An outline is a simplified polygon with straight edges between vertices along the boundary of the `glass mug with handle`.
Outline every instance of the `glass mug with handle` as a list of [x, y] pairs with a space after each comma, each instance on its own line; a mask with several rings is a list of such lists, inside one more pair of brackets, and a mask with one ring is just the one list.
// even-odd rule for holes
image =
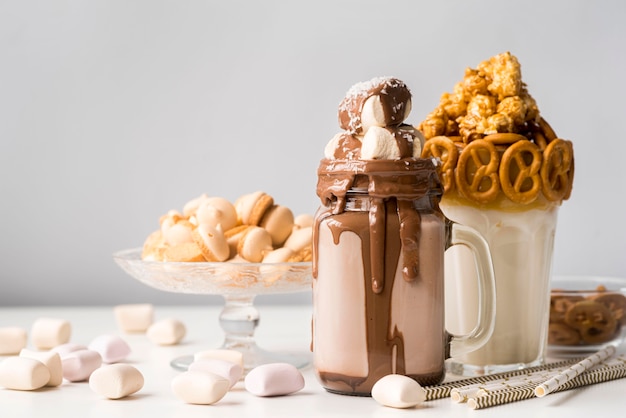
[[[340, 394], [370, 396], [373, 384], [387, 374], [404, 374], [424, 385], [438, 384], [445, 378], [445, 359], [478, 349], [489, 339], [495, 323], [495, 285], [491, 256], [486, 242], [474, 229], [447, 220], [437, 205], [443, 192], [436, 170], [436, 160], [407, 158], [396, 160], [322, 160], [319, 167], [317, 191], [322, 203], [316, 214], [313, 235], [313, 301], [312, 346], [314, 367], [319, 380], [327, 391]], [[444, 313], [444, 252], [452, 245], [466, 245], [475, 256], [480, 291], [478, 296], [480, 308], [476, 327], [466, 335], [455, 336], [446, 331]]]

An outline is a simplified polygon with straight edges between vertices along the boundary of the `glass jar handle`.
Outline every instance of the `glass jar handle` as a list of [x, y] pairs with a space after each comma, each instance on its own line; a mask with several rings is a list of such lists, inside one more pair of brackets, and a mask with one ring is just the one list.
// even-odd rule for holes
[[477, 324], [469, 334], [463, 335], [452, 335], [450, 343], [450, 357], [456, 357], [475, 350], [483, 346], [492, 335], [495, 324], [496, 300], [495, 278], [493, 264], [489, 247], [486, 241], [477, 231], [470, 227], [458, 224], [452, 222], [450, 245], [464, 245], [468, 247], [475, 257], [478, 280], [478, 313]]

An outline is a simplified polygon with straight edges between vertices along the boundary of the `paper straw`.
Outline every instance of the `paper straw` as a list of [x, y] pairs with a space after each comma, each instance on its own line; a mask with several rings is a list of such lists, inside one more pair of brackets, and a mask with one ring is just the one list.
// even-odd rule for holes
[[453, 388], [450, 392], [450, 397], [453, 402], [459, 403], [466, 402], [469, 398], [483, 395], [493, 391], [525, 385], [531, 383], [536, 385], [557, 374], [565, 367], [553, 370], [538, 371], [527, 375], [515, 376], [508, 378], [504, 378], [482, 383], [472, 384], [457, 388]]
[[535, 393], [537, 397], [542, 397], [552, 392], [565, 383], [571, 380], [577, 376], [615, 354], [616, 350], [614, 346], [609, 346], [575, 364], [546, 381], [535, 388]]
[[435, 385], [425, 387], [427, 401], [449, 397], [452, 389], [480, 383], [491, 382], [502, 379], [525, 375], [538, 371], [553, 370], [558, 368], [567, 367], [574, 363], [581, 361], [583, 358], [573, 358], [560, 361], [526, 368], [480, 376], [477, 376]]
[[[609, 381], [626, 377], [626, 363], [623, 363], [615, 365], [609, 366], [602, 365], [599, 367], [586, 371], [556, 388], [552, 393], [559, 392], [581, 387]], [[536, 398], [534, 385], [530, 384], [522, 387], [494, 392], [485, 396], [472, 398], [468, 399], [468, 406], [473, 409], [480, 409], [519, 401], [534, 398]]]

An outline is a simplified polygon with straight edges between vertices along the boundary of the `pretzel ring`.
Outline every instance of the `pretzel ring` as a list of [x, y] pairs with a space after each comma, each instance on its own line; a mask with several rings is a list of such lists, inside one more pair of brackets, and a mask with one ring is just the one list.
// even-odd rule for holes
[[589, 300], [585, 300], [577, 303], [568, 310], [565, 317], [565, 323], [573, 328], [577, 329], [585, 342], [594, 344], [604, 342], [610, 340], [617, 330], [617, 322], [609, 309], [601, 303]]
[[610, 292], [606, 292], [593, 296], [592, 299], [596, 302], [602, 303], [604, 305], [612, 312], [614, 318], [623, 325], [626, 325], [626, 297], [619, 293]]
[[496, 198], [500, 189], [500, 184], [498, 178], [498, 168], [500, 160], [498, 152], [492, 143], [483, 139], [477, 139], [466, 145], [463, 151], [458, 158], [457, 169], [455, 173], [456, 184], [461, 194], [467, 198], [480, 203], [486, 203]]
[[444, 192], [448, 192], [454, 187], [454, 169], [457, 164], [458, 156], [458, 150], [453, 141], [444, 136], [437, 136], [426, 141], [424, 148], [422, 151], [422, 158], [434, 157], [440, 159], [442, 163], [440, 170], [441, 180], [444, 187]]
[[[539, 173], [542, 163], [542, 157], [538, 147], [529, 141], [525, 139], [523, 141], [519, 141], [507, 148], [503, 155], [499, 170], [500, 181], [503, 192], [509, 199], [517, 203], [524, 204], [533, 202], [537, 197], [541, 189], [541, 178]], [[516, 168], [511, 167], [513, 162], [515, 162]], [[529, 155], [531, 160], [528, 162]]]
[[540, 172], [542, 183], [542, 189], [543, 193], [549, 200], [558, 201], [568, 198], [572, 188], [573, 180], [574, 163], [571, 143], [562, 139], [555, 139], [548, 144], [543, 154], [543, 162]]
[[497, 133], [488, 135], [482, 138], [495, 144], [507, 145], [513, 144], [519, 141], [526, 140], [528, 139], [524, 136], [519, 134], [513, 133]]
[[580, 340], [580, 336], [577, 330], [566, 325], [562, 323], [550, 323], [548, 331], [548, 343], [556, 345], [576, 345]]

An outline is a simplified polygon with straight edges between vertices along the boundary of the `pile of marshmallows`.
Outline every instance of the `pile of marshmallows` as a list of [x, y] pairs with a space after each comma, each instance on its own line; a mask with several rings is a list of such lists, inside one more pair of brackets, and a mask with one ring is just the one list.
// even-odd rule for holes
[[238, 262], [298, 262], [311, 260], [311, 243], [313, 218], [309, 213], [295, 216], [289, 208], [275, 203], [273, 197], [262, 191], [241, 195], [234, 203], [222, 197], [210, 197], [204, 194], [186, 203], [182, 212], [171, 210], [160, 218], [160, 228], [148, 236], [143, 245], [142, 259], [154, 261], [183, 262], [221, 262], [225, 261]]
[[[27, 331], [19, 327], [0, 327], [0, 355], [10, 355], [0, 362], [0, 386], [8, 389], [30, 391], [46, 387], [60, 386], [64, 379], [70, 382], [88, 381], [91, 389], [97, 394], [110, 399], [119, 399], [133, 394], [143, 388], [144, 378], [141, 372], [133, 366], [122, 362], [131, 354], [131, 347], [118, 335], [100, 335], [86, 345], [70, 343], [71, 325], [67, 320], [55, 318], [38, 318], [31, 326], [31, 341], [36, 350], [27, 349]], [[243, 376], [243, 353], [233, 350], [208, 350], [194, 354], [194, 361], [187, 371], [176, 376], [171, 383], [173, 393], [184, 402], [195, 404], [212, 404], [219, 401]], [[171, 345], [179, 343], [187, 332], [183, 322], [170, 318], [154, 322], [154, 308], [149, 304], [116, 305], [114, 312], [118, 324], [124, 332], [143, 333], [154, 343], [160, 345]], [[304, 388], [304, 378], [294, 366], [284, 363], [274, 363], [255, 367], [245, 376], [245, 389], [256, 396], [278, 396], [296, 392]]]

